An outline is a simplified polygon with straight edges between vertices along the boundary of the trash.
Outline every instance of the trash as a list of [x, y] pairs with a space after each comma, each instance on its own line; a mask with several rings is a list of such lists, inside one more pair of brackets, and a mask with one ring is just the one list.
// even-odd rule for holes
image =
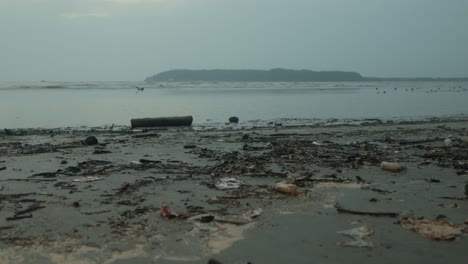
[[379, 212], [363, 211], [353, 210], [342, 208], [338, 206], [336, 206], [337, 212], [340, 213], [345, 213], [359, 215], [365, 215], [381, 217], [383, 216], [390, 217], [397, 217], [401, 214], [400, 213], [394, 212]]
[[145, 138], [156, 137], [160, 137], [160, 134], [154, 133], [142, 133], [140, 134], [136, 134], [131, 137], [136, 138]]
[[131, 161], [130, 164], [133, 165], [142, 165], [143, 163], [139, 161]]
[[193, 117], [191, 116], [180, 116], [178, 117], [165, 117], [151, 118], [131, 119], [131, 126], [132, 128], [141, 127], [155, 127], [176, 126], [191, 126], [193, 121]]
[[438, 179], [430, 178], [426, 178], [425, 181], [431, 183], [439, 183], [442, 182]]
[[452, 240], [464, 233], [468, 233], [468, 227], [461, 226], [452, 224], [444, 220], [437, 220], [435, 221], [423, 219], [409, 218], [404, 218], [400, 220], [401, 226], [405, 228], [415, 232], [424, 237], [435, 240]]
[[178, 213], [176, 214], [171, 212], [167, 205], [164, 203], [162, 203], [161, 206], [160, 210], [160, 214], [161, 216], [169, 219], [178, 218], [185, 219], [189, 217], [190, 217], [188, 213]]
[[245, 218], [251, 220], [255, 219], [263, 213], [263, 209], [261, 208], [255, 208], [257, 209], [253, 209], [245, 213], [244, 216]]
[[171, 219], [176, 217], [176, 215], [171, 212], [166, 204], [162, 203], [161, 205], [160, 214], [163, 218], [164, 217]]
[[373, 242], [366, 240], [369, 237], [373, 234], [374, 234], [374, 231], [365, 226], [361, 227], [343, 231], [339, 231], [336, 233], [341, 234], [347, 236], [354, 239], [355, 240], [350, 241], [348, 241], [337, 243], [342, 246], [359, 247], [366, 247], [370, 248], [374, 247], [374, 246]]
[[139, 162], [141, 164], [154, 164], [161, 163], [161, 161], [157, 160], [156, 160], [140, 159]]
[[196, 148], [196, 145], [192, 144], [187, 144], [189, 145], [184, 145], [184, 149], [191, 149]]
[[444, 141], [445, 146], [449, 146], [448, 147], [453, 145], [453, 143], [451, 139], [452, 138], [446, 138]]
[[72, 181], [75, 182], [83, 183], [97, 181], [103, 179], [102, 177], [101, 177], [90, 176], [86, 177], [75, 179]]
[[214, 182], [214, 186], [218, 189], [222, 190], [231, 189], [235, 189], [239, 188], [242, 184], [238, 177], [224, 177]]
[[108, 154], [113, 152], [107, 150], [101, 149], [97, 149], [92, 153], [95, 154]]
[[374, 231], [369, 228], [365, 226], [363, 226], [361, 227], [348, 230], [336, 232], [339, 234], [345, 235], [352, 238], [359, 239], [363, 239], [368, 237], [374, 233]]
[[228, 119], [230, 123], [238, 123], [239, 122], [239, 118], [237, 117], [233, 116]]
[[387, 162], [383, 161], [380, 165], [381, 169], [387, 171], [395, 172], [399, 172], [403, 170], [403, 168], [399, 163]]
[[297, 186], [294, 184], [290, 184], [282, 182], [278, 182], [275, 186], [275, 190], [282, 193], [290, 195], [297, 195]]
[[82, 170], [78, 167], [74, 166], [69, 166], [64, 169], [66, 172], [76, 173]]
[[215, 218], [215, 217], [211, 215], [206, 215], [208, 216], [202, 216], [200, 219], [200, 223], [207, 223], [212, 222]]
[[374, 246], [373, 242], [365, 240], [360, 239], [356, 239], [358, 240], [346, 241], [338, 243], [338, 245], [347, 247], [351, 247], [368, 248], [373, 248]]
[[90, 136], [88, 137], [84, 140], [84, 143], [87, 145], [97, 145], [98, 143], [98, 139], [94, 136]]

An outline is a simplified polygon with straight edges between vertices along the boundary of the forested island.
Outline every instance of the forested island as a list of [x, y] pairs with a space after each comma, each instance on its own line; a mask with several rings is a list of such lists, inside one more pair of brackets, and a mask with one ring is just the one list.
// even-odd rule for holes
[[212, 70], [172, 70], [159, 73], [145, 79], [146, 82], [158, 82], [181, 81], [179, 82], [196, 81], [227, 82], [321, 82], [376, 81], [453, 81], [468, 81], [468, 78], [436, 78], [428, 77], [406, 78], [390, 78], [368, 77], [364, 77], [360, 74], [356, 72], [338, 71], [322, 71], [300, 70], [283, 69], [279, 68], [268, 70], [224, 70], [220, 69]]
[[209, 81], [232, 82], [296, 82], [319, 81], [362, 81], [363, 77], [358, 73], [354, 72], [334, 71], [320, 71], [300, 70], [278, 69], [272, 69], [270, 70], [176, 70], [166, 71], [147, 78], [144, 80], [149, 82], [164, 81]]

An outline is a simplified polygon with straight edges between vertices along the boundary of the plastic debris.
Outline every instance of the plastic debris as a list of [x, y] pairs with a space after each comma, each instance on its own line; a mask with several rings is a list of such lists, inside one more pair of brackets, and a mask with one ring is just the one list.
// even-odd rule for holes
[[452, 224], [444, 220], [439, 220], [435, 221], [424, 219], [408, 218], [404, 218], [400, 220], [401, 227], [402, 226], [405, 228], [413, 231], [424, 237], [435, 240], [452, 240], [464, 233], [468, 233], [468, 227], [461, 226]]
[[244, 216], [246, 219], [250, 219], [251, 220], [255, 219], [260, 216], [263, 212], [263, 209], [261, 208], [255, 208], [257, 209], [253, 209], [245, 213]]
[[278, 182], [275, 186], [275, 190], [282, 193], [290, 195], [297, 195], [297, 186], [294, 184], [290, 184], [282, 182]]
[[368, 240], [367, 239], [375, 232], [369, 228], [365, 226], [364, 226], [356, 228], [337, 232], [339, 234], [341, 234], [349, 237], [355, 239], [350, 241], [339, 242], [338, 244], [342, 246], [359, 247], [366, 247], [370, 248], [374, 247], [374, 243]]
[[388, 162], [383, 161], [380, 165], [381, 169], [386, 171], [395, 172], [399, 172], [403, 170], [403, 166], [400, 166], [402, 165], [398, 163]]
[[163, 217], [170, 219], [177, 218], [186, 219], [191, 216], [187, 213], [173, 213], [164, 202], [163, 204], [162, 202], [160, 210], [160, 215]]
[[72, 181], [75, 182], [83, 183], [97, 181], [103, 179], [102, 177], [101, 177], [90, 176], [86, 177], [75, 179]]
[[239, 188], [242, 184], [238, 177], [224, 177], [214, 182], [214, 186], [218, 189], [222, 190], [231, 189], [235, 189]]

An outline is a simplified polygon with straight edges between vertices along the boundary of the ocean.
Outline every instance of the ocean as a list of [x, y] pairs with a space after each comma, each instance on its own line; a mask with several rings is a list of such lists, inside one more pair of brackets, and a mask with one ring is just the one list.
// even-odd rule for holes
[[[185, 83], [97, 82], [42, 82], [0, 82], [0, 128], [31, 128], [90, 127], [110, 125], [129, 125], [132, 118], [193, 115], [195, 128], [225, 127], [229, 117], [236, 116], [241, 120], [238, 126], [269, 126], [275, 123], [286, 125], [295, 125], [331, 122], [352, 122], [356, 120], [377, 118], [383, 120], [411, 120], [438, 117], [463, 117], [468, 115], [468, 82], [359, 82], [295, 83], [205, 83], [201, 82]], [[145, 87], [144, 91], [137, 91], [136, 86]]]

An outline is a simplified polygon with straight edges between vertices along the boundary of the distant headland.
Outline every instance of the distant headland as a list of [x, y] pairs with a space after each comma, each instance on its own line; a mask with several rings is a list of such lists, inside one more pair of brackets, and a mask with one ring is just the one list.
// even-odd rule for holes
[[160, 82], [181, 81], [179, 82], [196, 81], [225, 82], [343, 82], [386, 81], [468, 81], [468, 78], [433, 78], [429, 77], [413, 78], [390, 78], [364, 77], [360, 74], [356, 72], [338, 71], [322, 71], [300, 70], [284, 69], [279, 68], [268, 70], [226, 70], [222, 69], [208, 70], [172, 70], [159, 73], [145, 79], [146, 82]]

